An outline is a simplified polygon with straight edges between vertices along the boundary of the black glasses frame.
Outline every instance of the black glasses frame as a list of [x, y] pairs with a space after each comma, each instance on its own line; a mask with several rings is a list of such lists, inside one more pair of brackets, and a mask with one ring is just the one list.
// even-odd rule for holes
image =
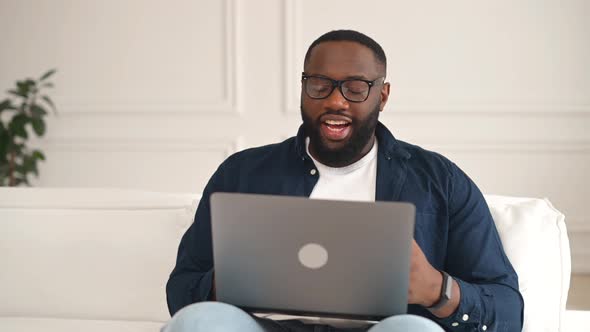
[[[371, 89], [376, 83], [379, 79], [383, 79], [386, 77], [379, 77], [373, 80], [369, 80], [354, 78], [356, 79], [335, 80], [327, 77], [314, 75], [308, 75], [302, 72], [302, 80], [306, 86], [308, 78], [318, 78], [326, 80], [331, 81], [332, 87], [329, 93], [324, 97], [314, 97], [310, 96], [308, 92], [306, 87], [304, 89], [306, 94], [309, 98], [318, 100], [321, 99], [325, 99], [329, 97], [333, 92], [336, 87], [338, 88], [341, 94], [347, 101], [356, 103], [360, 103], [366, 101], [370, 95]], [[352, 100], [347, 97], [342, 90], [342, 85], [350, 81], [361, 81], [366, 83], [369, 87], [366, 97], [362, 100]]]

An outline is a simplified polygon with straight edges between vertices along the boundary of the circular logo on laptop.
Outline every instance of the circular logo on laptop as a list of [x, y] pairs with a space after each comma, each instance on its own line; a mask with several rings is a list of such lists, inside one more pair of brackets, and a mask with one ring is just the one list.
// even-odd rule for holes
[[310, 243], [305, 245], [299, 250], [298, 255], [299, 260], [302, 265], [310, 269], [318, 269], [322, 267], [327, 263], [328, 259], [328, 253], [326, 249], [322, 246], [314, 243]]

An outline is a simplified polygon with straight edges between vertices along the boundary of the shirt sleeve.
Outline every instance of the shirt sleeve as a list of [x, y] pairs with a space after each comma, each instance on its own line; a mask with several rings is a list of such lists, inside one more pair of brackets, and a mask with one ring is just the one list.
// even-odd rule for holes
[[166, 285], [167, 304], [171, 316], [184, 307], [193, 303], [210, 300], [212, 296], [213, 266], [210, 212], [210, 195], [219, 188], [219, 182], [221, 170], [221, 165], [205, 188], [195, 215], [194, 221], [182, 237], [179, 247], [175, 266]]
[[504, 252], [497, 230], [486, 202], [481, 192], [469, 177], [452, 163], [449, 202], [449, 234], [445, 269], [458, 283], [461, 293], [460, 303], [456, 311], [448, 317], [437, 320], [447, 331], [521, 331], [523, 322], [523, 300], [518, 287], [518, 278], [516, 273]]

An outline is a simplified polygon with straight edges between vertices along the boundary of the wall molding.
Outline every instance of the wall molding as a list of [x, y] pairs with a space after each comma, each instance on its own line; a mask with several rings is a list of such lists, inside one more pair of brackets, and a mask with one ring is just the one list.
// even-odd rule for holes
[[[469, 104], [462, 102], [425, 103], [421, 102], [409, 103], [396, 103], [392, 99], [382, 116], [391, 117], [395, 115], [410, 116], [458, 115], [465, 116], [537, 116], [590, 117], [590, 104], [584, 103], [535, 103], [485, 103], [485, 102]], [[302, 42], [302, 33], [303, 1], [293, 0], [283, 0], [284, 44], [284, 80], [283, 105], [285, 114], [300, 114], [299, 100], [299, 90], [298, 85], [299, 77], [295, 75], [295, 68], [301, 68], [301, 64], [296, 59], [303, 56], [306, 49]]]
[[589, 274], [590, 272], [590, 253], [572, 253], [572, 266], [571, 273], [574, 274]]
[[298, 78], [293, 75], [294, 68], [300, 68], [298, 63], [297, 58], [302, 56], [301, 51], [303, 50], [301, 38], [301, 25], [302, 1], [296, 0], [283, 0], [283, 13], [284, 31], [283, 46], [284, 52], [283, 63], [284, 67], [283, 72], [284, 76], [283, 111], [288, 114], [300, 114], [297, 95], [299, 90], [297, 82], [299, 82]]
[[[574, 218], [570, 220], [569, 221], [567, 217], [565, 219], [566, 226], [569, 232], [573, 234], [588, 234], [589, 237], [590, 235], [590, 220], [588, 220], [578, 219]], [[588, 254], [590, 254], [590, 247], [588, 247], [588, 251], [587, 249]]]
[[590, 254], [585, 254], [581, 255], [576, 255], [572, 257], [572, 274], [590, 274]]
[[573, 141], [551, 142], [527, 141], [518, 141], [495, 142], [484, 141], [458, 142], [434, 142], [431, 144], [426, 141], [412, 142], [429, 150], [451, 152], [468, 153], [487, 153], [491, 152], [502, 153], [515, 153], [552, 154], [585, 154], [590, 153], [590, 141]]
[[76, 100], [72, 98], [61, 98], [57, 97], [59, 114], [65, 116], [90, 115], [109, 115], [144, 114], [169, 115], [178, 113], [196, 115], [234, 115], [240, 113], [236, 96], [238, 87], [237, 80], [237, 65], [239, 57], [237, 44], [238, 22], [236, 4], [238, 0], [222, 0], [222, 5], [224, 56], [223, 73], [225, 94], [219, 101], [206, 101], [184, 102], [180, 103], [174, 100], [145, 104], [141, 102], [128, 101], [106, 102], [102, 100]]
[[[566, 215], [565, 221], [568, 234], [570, 241], [570, 245], [572, 264], [572, 273], [582, 274], [583, 273], [590, 273], [590, 247], [584, 244], [590, 243], [590, 219], [574, 218], [569, 219]], [[572, 238], [576, 243], [575, 247], [572, 242]]]
[[231, 140], [212, 140], [208, 138], [205, 140], [192, 138], [188, 139], [174, 138], [111, 138], [107, 139], [99, 138], [82, 138], [78, 137], [64, 138], [54, 138], [45, 140], [32, 145], [35, 147], [41, 147], [44, 149], [57, 151], [80, 152], [152, 152], [167, 153], [190, 152], [221, 152], [226, 158], [242, 148], [243, 144], [243, 137], [240, 136]]
[[542, 116], [549, 117], [590, 117], [590, 105], [582, 104], [539, 104], [483, 103], [467, 104], [463, 103], [415, 104], [396, 104], [393, 102], [382, 115], [383, 117], [406, 116], [415, 116], [419, 117], [428, 116], [452, 116], [454, 115], [475, 117], [498, 116], [520, 116], [525, 117], [529, 116], [536, 117]]

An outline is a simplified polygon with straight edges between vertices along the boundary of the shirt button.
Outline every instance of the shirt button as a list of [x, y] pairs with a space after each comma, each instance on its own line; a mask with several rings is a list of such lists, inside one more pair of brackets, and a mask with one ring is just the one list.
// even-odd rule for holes
[[486, 331], [487, 330], [487, 326], [485, 325], [483, 325], [482, 328], [483, 331]]
[[316, 169], [311, 169], [310, 173], [311, 175], [315, 175], [317, 173]]
[[457, 322], [453, 322], [451, 325], [454, 327], [458, 326], [460, 324]]
[[469, 317], [469, 315], [465, 314], [462, 316], [462, 320], [464, 321], [468, 321]]

